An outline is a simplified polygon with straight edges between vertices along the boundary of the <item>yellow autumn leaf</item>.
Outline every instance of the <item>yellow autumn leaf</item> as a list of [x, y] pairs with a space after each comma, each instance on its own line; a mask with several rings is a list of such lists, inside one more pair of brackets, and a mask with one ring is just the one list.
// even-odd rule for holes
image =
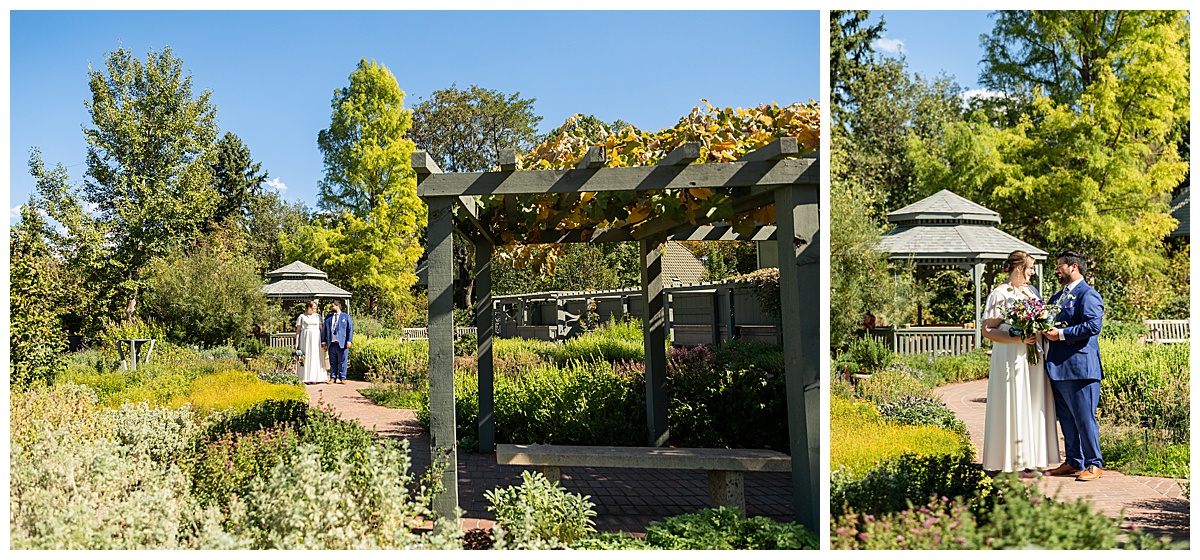
[[712, 195], [712, 191], [707, 188], [689, 188], [688, 191], [690, 195], [698, 199], [702, 200], [706, 200]]

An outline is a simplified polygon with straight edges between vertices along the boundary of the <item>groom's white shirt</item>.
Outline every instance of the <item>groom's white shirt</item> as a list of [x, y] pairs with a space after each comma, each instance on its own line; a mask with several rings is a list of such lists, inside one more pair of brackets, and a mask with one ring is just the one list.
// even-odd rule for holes
[[1083, 281], [1083, 277], [1072, 282], [1065, 287], [1063, 292], [1064, 294], [1072, 292], [1077, 285]]

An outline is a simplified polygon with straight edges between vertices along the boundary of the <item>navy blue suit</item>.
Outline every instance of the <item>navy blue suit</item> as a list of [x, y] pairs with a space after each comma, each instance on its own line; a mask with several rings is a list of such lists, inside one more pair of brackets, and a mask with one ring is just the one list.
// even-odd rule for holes
[[1056, 324], [1066, 324], [1060, 327], [1060, 340], [1050, 342], [1045, 364], [1046, 373], [1051, 381], [1057, 414], [1064, 440], [1067, 461], [1072, 467], [1082, 470], [1092, 465], [1103, 467], [1099, 443], [1099, 432], [1096, 414], [1100, 392], [1100, 381], [1103, 377], [1098, 338], [1102, 325], [1104, 305], [1100, 294], [1081, 280], [1068, 295], [1062, 289], [1050, 299], [1049, 303], [1061, 305], [1063, 311], [1055, 317]]
[[336, 314], [331, 313], [326, 317], [321, 334], [322, 343], [326, 344], [330, 363], [329, 378], [346, 380], [348, 353], [347, 343], [353, 343], [353, 324], [348, 314], [340, 312]]

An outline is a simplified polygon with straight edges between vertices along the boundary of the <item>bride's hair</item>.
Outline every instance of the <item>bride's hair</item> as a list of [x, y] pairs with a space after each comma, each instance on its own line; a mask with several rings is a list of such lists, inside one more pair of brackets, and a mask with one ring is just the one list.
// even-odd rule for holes
[[306, 305], [306, 310], [309, 309], [315, 309], [317, 306], [317, 302], [314, 300], [310, 301], [308, 301]]
[[1004, 262], [1004, 272], [1009, 273], [1018, 268], [1025, 268], [1028, 266], [1031, 259], [1030, 255], [1026, 252], [1019, 250], [1017, 250], [1012, 252]]

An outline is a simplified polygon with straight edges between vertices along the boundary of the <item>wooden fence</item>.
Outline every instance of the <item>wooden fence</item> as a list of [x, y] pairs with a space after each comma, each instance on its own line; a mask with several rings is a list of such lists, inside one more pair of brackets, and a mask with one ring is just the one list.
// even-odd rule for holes
[[902, 354], [959, 355], [969, 352], [975, 348], [975, 332], [973, 328], [953, 327], [914, 327], [900, 328], [887, 327], [871, 329], [871, 335], [894, 352]]

